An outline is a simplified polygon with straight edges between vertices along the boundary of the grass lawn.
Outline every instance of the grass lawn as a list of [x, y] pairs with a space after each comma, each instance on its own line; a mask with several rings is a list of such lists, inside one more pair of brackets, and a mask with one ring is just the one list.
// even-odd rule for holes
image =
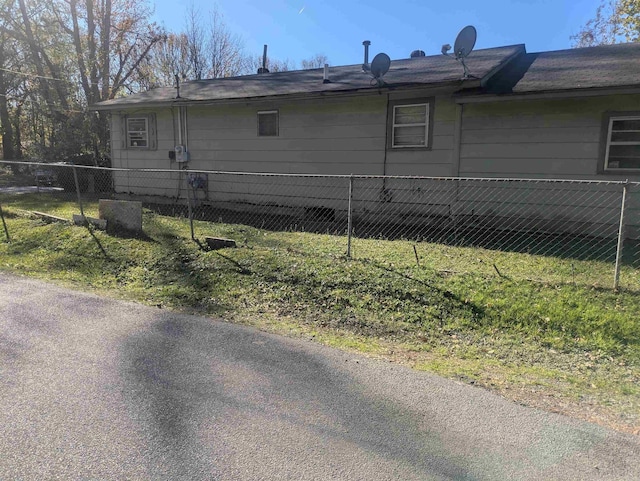
[[[6, 243], [0, 230], [0, 269], [62, 282], [73, 286], [151, 304], [221, 318], [281, 334], [309, 338], [336, 347], [362, 352], [491, 389], [517, 402], [571, 415], [629, 432], [640, 432], [640, 283], [637, 270], [626, 267], [624, 289], [615, 292], [609, 287], [612, 280], [612, 264], [593, 261], [569, 261], [527, 254], [421, 243], [417, 247], [420, 263], [418, 267], [411, 241], [355, 240], [353, 260], [345, 258], [345, 237], [303, 233], [271, 232], [244, 226], [196, 222], [197, 237], [208, 235], [235, 238], [239, 248], [210, 252], [191, 241], [188, 221], [144, 212], [145, 238], [120, 238], [63, 224], [49, 224], [26, 215], [22, 209], [43, 211], [68, 218], [77, 210], [73, 203], [26, 195], [0, 199], [13, 242]], [[587, 272], [602, 282], [574, 283], [576, 272]], [[482, 263], [488, 267], [469, 274], [468, 263]], [[87, 215], [95, 215], [96, 205], [86, 205]]]

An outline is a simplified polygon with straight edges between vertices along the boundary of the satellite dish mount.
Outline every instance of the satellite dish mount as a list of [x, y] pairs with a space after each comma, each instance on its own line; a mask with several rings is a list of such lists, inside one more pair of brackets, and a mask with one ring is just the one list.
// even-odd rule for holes
[[391, 61], [389, 56], [384, 53], [378, 53], [372, 60], [371, 64], [369, 64], [369, 47], [372, 43], [367, 40], [363, 41], [364, 51], [364, 62], [362, 66], [363, 72], [368, 73], [372, 76], [372, 86], [375, 80], [379, 88], [386, 84], [381, 78], [389, 71]]
[[452, 46], [448, 44], [443, 45], [441, 51], [444, 55], [453, 57], [462, 64], [464, 70], [463, 79], [468, 79], [474, 77], [469, 72], [468, 68], [465, 62], [465, 58], [471, 53], [475, 45], [477, 37], [477, 33], [476, 28], [470, 25], [463, 28], [459, 33], [455, 41], [453, 49], [453, 56], [448, 53]]

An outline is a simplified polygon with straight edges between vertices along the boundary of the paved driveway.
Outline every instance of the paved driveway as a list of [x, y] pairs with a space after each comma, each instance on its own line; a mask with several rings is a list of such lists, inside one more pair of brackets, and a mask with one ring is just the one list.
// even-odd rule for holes
[[0, 479], [35, 479], [344, 480], [430, 480], [597, 479], [640, 480], [640, 439], [578, 421], [512, 404], [483, 390], [305, 342], [269, 335], [252, 329], [67, 290], [37, 281], [0, 274]]
[[0, 193], [11, 194], [23, 194], [27, 193], [48, 192], [60, 192], [65, 189], [59, 187], [45, 186], [9, 186], [7, 187], [0, 187]]

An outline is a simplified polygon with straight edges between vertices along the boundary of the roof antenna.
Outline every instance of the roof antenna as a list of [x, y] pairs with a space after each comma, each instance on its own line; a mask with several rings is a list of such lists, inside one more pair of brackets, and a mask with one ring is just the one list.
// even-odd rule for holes
[[262, 67], [258, 68], [258, 74], [269, 73], [269, 71], [266, 66], [267, 60], [267, 46], [265, 43], [263, 51], [262, 63]]
[[[475, 45], [477, 37], [477, 33], [476, 28], [470, 25], [463, 28], [459, 33], [454, 44], [454, 48], [453, 57], [462, 64], [464, 71], [463, 79], [468, 79], [474, 77], [469, 72], [464, 59], [471, 53]], [[441, 51], [443, 55], [450, 56], [448, 52], [451, 50], [451, 45], [446, 44], [442, 46]]]
[[175, 77], [176, 87], [175, 87], [177, 91], [176, 98], [181, 98], [180, 95], [180, 79], [178, 74], [175, 74], [174, 77]]

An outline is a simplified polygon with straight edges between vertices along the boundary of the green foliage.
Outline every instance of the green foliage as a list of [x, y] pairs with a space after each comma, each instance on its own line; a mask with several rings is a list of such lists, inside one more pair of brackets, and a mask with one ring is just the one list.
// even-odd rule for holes
[[621, 29], [626, 41], [629, 42], [638, 42], [640, 39], [640, 0], [619, 0], [617, 10], [620, 20]]
[[[160, 216], [147, 212], [145, 216], [146, 239], [121, 239], [94, 232], [108, 255], [103, 255], [93, 237], [85, 231], [59, 225], [48, 225], [17, 217], [11, 218], [14, 242], [4, 247], [9, 258], [33, 264], [28, 269], [64, 277], [73, 273], [74, 280], [123, 288], [148, 289], [147, 297], [154, 303], [213, 312], [223, 305], [235, 316], [242, 317], [245, 307], [251, 312], [267, 312], [299, 319], [315, 326], [347, 330], [360, 335], [399, 339], [427, 338], [434, 341], [451, 332], [463, 332], [478, 337], [500, 332], [560, 350], [600, 350], [614, 356], [624, 355], [640, 363], [640, 324], [635, 322], [634, 313], [640, 312], [640, 298], [635, 290], [615, 292], [610, 289], [563, 283], [511, 279], [491, 271], [470, 274], [461, 267], [470, 262], [470, 256], [487, 258], [489, 253], [479, 249], [426, 244], [420, 246], [421, 266], [415, 264], [411, 243], [406, 241], [357, 241], [357, 257], [352, 260], [340, 255], [345, 239], [327, 235], [267, 232], [252, 228], [197, 222], [196, 233], [240, 239], [241, 248], [210, 252], [189, 241], [189, 229], [186, 220]], [[12, 202], [0, 199], [9, 214], [16, 208], [43, 211], [69, 219], [77, 209], [74, 203], [60, 201], [55, 195], [39, 194], [14, 197]], [[495, 252], [503, 272], [540, 269], [541, 256]], [[107, 276], [74, 278], [81, 272], [112, 273], [113, 279]], [[442, 272], [435, 259], [448, 259], [453, 271]], [[97, 205], [89, 203], [84, 207], [88, 215], [97, 215]], [[55, 265], [48, 264], [48, 252], [54, 253]], [[610, 282], [611, 264], [603, 272]], [[58, 258], [61, 252], [68, 253], [68, 259]], [[31, 257], [32, 249], [38, 249], [38, 257]], [[546, 258], [550, 266], [558, 260]]]
[[603, 0], [596, 10], [595, 16], [584, 25], [578, 34], [571, 37], [574, 42], [574, 47], [583, 47], [624, 42], [638, 42], [640, 38], [640, 0]]

